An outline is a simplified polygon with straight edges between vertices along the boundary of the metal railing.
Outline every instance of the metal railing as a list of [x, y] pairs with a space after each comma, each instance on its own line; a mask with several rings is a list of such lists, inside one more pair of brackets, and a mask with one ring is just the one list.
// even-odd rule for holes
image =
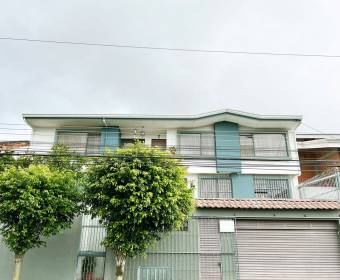
[[336, 167], [327, 170], [301, 183], [298, 187], [300, 198], [307, 199], [317, 199], [336, 200], [340, 200], [340, 174], [339, 169]]

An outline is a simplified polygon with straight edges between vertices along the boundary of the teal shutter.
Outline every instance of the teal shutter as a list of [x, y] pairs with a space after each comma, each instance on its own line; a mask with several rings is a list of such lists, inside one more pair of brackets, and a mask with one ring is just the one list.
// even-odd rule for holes
[[248, 198], [255, 198], [255, 193], [254, 188], [253, 177], [252, 175], [238, 174], [233, 174], [231, 175], [232, 181], [233, 198], [241, 199]]
[[107, 149], [114, 150], [120, 147], [120, 129], [115, 127], [104, 127], [106, 128], [102, 128], [101, 135], [101, 152], [104, 152], [106, 148]]
[[227, 122], [220, 122], [215, 124], [215, 140], [216, 158], [216, 162], [217, 172], [230, 173], [241, 173], [240, 148], [240, 142], [239, 125], [235, 123]]

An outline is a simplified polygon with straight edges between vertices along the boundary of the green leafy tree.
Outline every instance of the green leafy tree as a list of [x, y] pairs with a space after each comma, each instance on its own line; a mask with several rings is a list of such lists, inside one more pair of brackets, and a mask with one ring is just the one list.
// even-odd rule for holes
[[75, 217], [80, 212], [80, 200], [81, 196], [74, 171], [52, 169], [45, 165], [39, 165], [33, 164], [27, 167], [20, 167], [14, 166], [7, 168], [2, 172], [0, 172], [0, 232], [5, 243], [8, 247], [15, 255], [15, 267], [13, 276], [13, 280], [19, 280], [22, 261], [25, 254], [28, 250], [37, 247], [44, 246], [46, 238], [59, 233], [65, 229], [70, 227]]
[[72, 171], [76, 173], [79, 178], [84, 174], [83, 169], [86, 162], [85, 157], [71, 151], [66, 145], [60, 144], [55, 144], [52, 148], [50, 152], [45, 154], [39, 154], [33, 152], [29, 154], [19, 155], [12, 153], [0, 153], [0, 172], [11, 166], [22, 167], [27, 167], [32, 164], [43, 164], [48, 166], [53, 169], [61, 171], [66, 170]]
[[7, 168], [16, 164], [16, 162], [12, 154], [10, 153], [4, 154], [6, 153], [0, 153], [0, 172], [2, 172]]
[[103, 242], [106, 247], [113, 249], [116, 259], [116, 280], [123, 280], [126, 258], [143, 254], [154, 241], [159, 240], [164, 233], [180, 228], [190, 215], [193, 208], [192, 190], [187, 187], [184, 179], [185, 171], [170, 154], [146, 147], [138, 143], [132, 147], [119, 150], [105, 157], [101, 158], [89, 169], [86, 190], [87, 201], [90, 211], [94, 217], [98, 217], [107, 230], [107, 235]]

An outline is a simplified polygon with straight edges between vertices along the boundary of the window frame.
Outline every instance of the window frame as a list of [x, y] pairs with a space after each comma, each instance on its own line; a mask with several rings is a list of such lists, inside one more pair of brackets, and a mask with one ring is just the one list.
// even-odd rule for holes
[[[197, 131], [179, 131], [177, 134], [177, 148], [178, 146], [177, 152], [179, 155], [186, 156], [191, 157], [189, 156], [209, 157], [215, 157], [216, 155], [216, 145], [215, 132], [213, 131], [209, 132]], [[182, 152], [181, 135], [189, 135], [196, 134], [200, 136], [199, 143], [200, 141], [199, 149], [199, 153], [197, 154], [187, 154], [183, 155]], [[213, 142], [212, 140], [213, 145], [211, 146], [211, 150], [207, 148], [202, 148], [202, 136], [205, 136], [203, 135], [208, 135], [212, 137]], [[212, 153], [207, 155], [205, 153]]]
[[[253, 187], [254, 191], [255, 199], [291, 199], [292, 197], [291, 183], [290, 176], [288, 175], [265, 175], [259, 174], [257, 175], [253, 175]], [[256, 186], [255, 182], [257, 178], [260, 180], [269, 180], [267, 181], [274, 180], [282, 180], [286, 181], [287, 185], [287, 197], [258, 197], [257, 195], [258, 191], [256, 191]], [[268, 189], [270, 189], [270, 187], [267, 187], [267, 192], [261, 192], [264, 194], [268, 194]]]
[[[267, 132], [240, 132], [240, 149], [241, 159], [258, 159], [279, 160], [287, 160], [291, 158], [291, 153], [289, 150], [289, 142], [288, 133], [285, 131], [277, 132], [279, 131], [269, 131]], [[256, 147], [255, 142], [254, 135], [282, 135], [284, 138], [285, 143], [286, 155], [280, 156], [275, 156], [273, 155], [269, 156], [265, 156], [257, 155], [256, 152]], [[252, 151], [253, 151], [251, 156], [246, 155], [244, 156], [243, 157], [242, 153], [241, 136], [251, 136], [253, 148]]]
[[60, 133], [71, 134], [86, 134], [86, 142], [84, 146], [84, 153], [81, 153], [77, 151], [74, 153], [79, 154], [86, 156], [91, 156], [100, 155], [101, 153], [101, 144], [99, 145], [98, 150], [98, 154], [89, 153], [88, 150], [88, 139], [89, 135], [98, 135], [101, 140], [101, 131], [99, 130], [95, 130], [91, 131], [91, 130], [86, 131], [78, 129], [73, 130], [63, 129], [56, 129], [55, 134], [54, 140], [54, 144], [60, 144], [58, 141]]
[[[198, 178], [198, 184], [197, 193], [198, 199], [229, 199], [233, 198], [233, 185], [231, 176], [228, 174], [212, 174], [210, 175], [199, 175]], [[209, 180], [214, 180], [214, 186], [216, 190], [217, 197], [208, 198], [203, 196], [202, 195], [201, 187], [202, 181], [202, 180], [206, 179]], [[220, 192], [218, 192], [219, 188], [219, 186], [218, 181], [222, 179], [226, 179], [227, 181], [227, 189], [230, 185], [230, 192], [226, 192], [228, 197], [224, 197], [220, 195]]]

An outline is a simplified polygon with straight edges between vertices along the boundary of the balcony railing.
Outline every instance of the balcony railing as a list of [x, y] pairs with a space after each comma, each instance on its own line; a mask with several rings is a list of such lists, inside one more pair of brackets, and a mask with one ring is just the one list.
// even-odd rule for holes
[[338, 168], [332, 168], [325, 171], [310, 179], [305, 181], [298, 186], [299, 191], [300, 195], [300, 198], [309, 199], [319, 199], [336, 200], [340, 200], [340, 173]]

